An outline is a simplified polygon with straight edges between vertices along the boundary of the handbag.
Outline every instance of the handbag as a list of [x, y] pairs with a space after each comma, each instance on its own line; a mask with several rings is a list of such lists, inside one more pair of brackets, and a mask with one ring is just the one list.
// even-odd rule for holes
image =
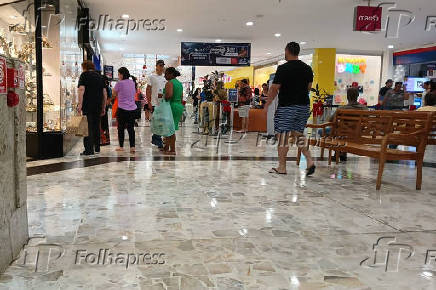
[[73, 116], [71, 119], [70, 125], [67, 129], [67, 133], [81, 137], [88, 137], [88, 127], [87, 116]]
[[151, 123], [151, 130], [153, 134], [160, 136], [167, 137], [171, 136], [175, 134], [175, 127], [174, 120], [171, 108], [170, 103], [166, 101], [161, 101], [159, 106], [156, 107], [153, 113]]

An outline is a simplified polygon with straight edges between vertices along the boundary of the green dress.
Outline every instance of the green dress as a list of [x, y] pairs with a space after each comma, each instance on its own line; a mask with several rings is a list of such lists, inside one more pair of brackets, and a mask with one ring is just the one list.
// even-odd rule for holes
[[183, 104], [182, 106], [183, 87], [182, 83], [176, 79], [173, 79], [169, 81], [173, 84], [173, 95], [172, 95], [170, 100], [169, 100], [173, 116], [175, 128], [175, 130], [179, 130], [179, 123], [183, 114], [184, 108]]

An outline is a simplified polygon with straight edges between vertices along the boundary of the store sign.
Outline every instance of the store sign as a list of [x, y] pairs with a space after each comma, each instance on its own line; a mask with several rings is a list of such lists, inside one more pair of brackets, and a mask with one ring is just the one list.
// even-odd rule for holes
[[382, 7], [360, 6], [355, 7], [355, 12], [354, 31], [360, 31], [373, 32], [381, 30], [382, 16]]
[[114, 68], [113, 66], [104, 65], [104, 74], [109, 80], [113, 80], [113, 76]]
[[190, 42], [181, 42], [181, 65], [192, 66], [250, 66], [251, 50], [251, 43], [212, 43]]
[[7, 68], [7, 88], [17, 88], [19, 87], [18, 76], [18, 70], [17, 70], [14, 68]]
[[7, 69], [6, 60], [4, 57], [0, 57], [0, 94], [6, 94], [7, 90]]
[[337, 72], [340, 73], [346, 73], [346, 72], [354, 74], [364, 74], [366, 71], [367, 67], [366, 60], [363, 58], [349, 58], [339, 57], [337, 63]]

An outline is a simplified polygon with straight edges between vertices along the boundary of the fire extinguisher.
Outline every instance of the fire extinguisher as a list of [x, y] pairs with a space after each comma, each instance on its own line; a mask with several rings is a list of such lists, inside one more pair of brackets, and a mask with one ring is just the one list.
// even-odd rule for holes
[[19, 95], [14, 92], [13, 90], [9, 90], [7, 94], [7, 105], [10, 107], [14, 107], [18, 105], [19, 103]]

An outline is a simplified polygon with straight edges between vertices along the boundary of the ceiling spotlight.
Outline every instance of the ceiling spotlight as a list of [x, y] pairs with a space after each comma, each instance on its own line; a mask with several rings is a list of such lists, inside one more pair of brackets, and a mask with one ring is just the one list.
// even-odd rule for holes
[[269, 55], [273, 54], [270, 52], [265, 53], [268, 55]]
[[303, 41], [299, 43], [301, 44], [299, 45], [304, 45], [308, 43], [304, 41]]
[[215, 42], [217, 43], [221, 43], [223, 41], [220, 39], [216, 39]]
[[389, 50], [390, 49], [393, 49], [394, 47], [394, 45], [388, 45]]
[[122, 17], [124, 19], [128, 19], [130, 16], [127, 14], [123, 14]]
[[281, 34], [280, 33], [276, 33], [274, 36], [278, 38], [279, 37], [281, 37]]
[[177, 32], [183, 32], [183, 29], [179, 29], [181, 28], [177, 29]]
[[246, 26], [253, 26], [254, 24], [254, 22], [250, 21], [246, 23]]

